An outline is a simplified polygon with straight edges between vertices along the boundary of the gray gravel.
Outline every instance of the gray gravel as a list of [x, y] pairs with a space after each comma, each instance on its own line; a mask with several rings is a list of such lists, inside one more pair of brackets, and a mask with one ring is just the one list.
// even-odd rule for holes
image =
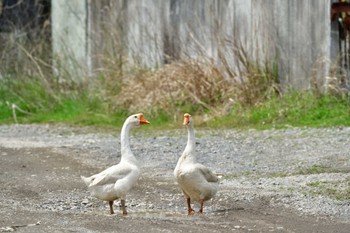
[[[271, 206], [286, 207], [300, 214], [327, 216], [346, 222], [350, 222], [350, 200], [321, 193], [329, 188], [338, 193], [347, 192], [349, 198], [350, 170], [350, 128], [341, 127], [339, 128], [293, 128], [281, 130], [266, 130], [262, 131], [252, 130], [196, 130], [199, 161], [218, 173], [223, 174], [220, 190], [230, 189], [234, 193], [235, 201], [267, 200]], [[103, 169], [113, 161], [119, 162], [120, 153], [119, 132], [110, 131], [103, 132], [90, 128], [73, 128], [62, 125], [34, 125], [0, 125], [0, 147], [9, 148], [39, 148], [54, 147], [57, 151], [72, 150], [76, 152], [73, 156], [82, 163], [87, 164], [99, 169]], [[185, 129], [161, 131], [148, 130], [146, 126], [132, 131], [131, 140], [132, 149], [142, 163], [143, 179], [162, 177], [169, 182], [173, 182], [173, 170], [179, 156], [185, 147], [187, 134]], [[44, 202], [40, 203], [27, 203], [28, 207], [40, 210], [67, 211], [87, 211], [91, 208], [105, 210], [106, 206], [95, 199], [90, 197], [87, 192], [80, 196], [72, 195], [67, 198], [67, 194], [56, 192], [48, 192]], [[181, 193], [174, 195], [162, 197], [167, 201], [165, 205], [159, 206], [154, 203], [147, 202], [147, 195], [151, 195], [152, 188], [146, 195], [144, 201], [136, 203], [131, 198], [129, 204], [133, 206], [139, 206], [146, 210], [150, 210], [159, 208], [178, 209], [183, 207], [176, 204], [181, 197]], [[213, 210], [228, 201], [227, 192], [219, 192], [211, 207]], [[12, 206], [12, 202], [7, 205]]]

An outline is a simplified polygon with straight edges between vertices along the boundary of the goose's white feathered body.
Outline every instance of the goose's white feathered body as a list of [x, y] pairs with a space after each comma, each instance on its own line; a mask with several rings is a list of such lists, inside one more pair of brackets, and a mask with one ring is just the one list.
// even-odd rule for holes
[[105, 201], [109, 202], [111, 215], [114, 213], [113, 208], [113, 201], [117, 199], [121, 199], [123, 214], [127, 214], [125, 207], [125, 199], [127, 194], [130, 190], [135, 184], [140, 176], [140, 171], [139, 164], [137, 160], [133, 154], [130, 148], [129, 141], [129, 132], [131, 128], [138, 127], [142, 124], [148, 124], [149, 122], [143, 118], [143, 114], [136, 114], [127, 118], [122, 128], [121, 135], [121, 161], [116, 165], [114, 165], [97, 174], [87, 177], [81, 176], [82, 179], [87, 186], [92, 196]]
[[138, 165], [133, 163], [123, 161], [118, 164], [110, 167], [103, 171], [99, 173], [86, 178], [87, 177], [82, 177], [88, 188], [92, 196], [105, 201], [113, 201], [120, 198], [124, 200], [127, 194], [137, 181], [140, 175], [140, 170]]
[[186, 196], [190, 215], [193, 211], [190, 206], [190, 199], [200, 202], [201, 206], [200, 213], [203, 209], [203, 202], [208, 200], [212, 198], [216, 193], [218, 188], [218, 177], [209, 169], [205, 166], [201, 164], [196, 162], [195, 141], [195, 137], [192, 119], [191, 119], [189, 114], [185, 114], [185, 118], [184, 123], [188, 129], [188, 139], [186, 147], [184, 151], [179, 159], [174, 171], [174, 175], [180, 187], [185, 195]]
[[218, 180], [217, 176], [208, 169], [208, 168], [201, 164], [186, 161], [186, 158], [181, 160], [181, 157], [175, 169], [174, 174], [179, 185], [185, 195], [189, 197], [193, 200], [198, 202], [210, 200], [216, 193], [218, 188]]

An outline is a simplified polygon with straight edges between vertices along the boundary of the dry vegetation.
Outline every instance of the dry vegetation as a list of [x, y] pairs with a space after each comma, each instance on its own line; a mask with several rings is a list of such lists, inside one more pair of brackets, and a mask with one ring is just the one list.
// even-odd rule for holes
[[264, 67], [261, 67], [256, 63], [249, 61], [247, 51], [246, 53], [243, 48], [239, 48], [231, 46], [233, 53], [239, 53], [238, 60], [240, 67], [238, 72], [233, 69], [223, 55], [218, 63], [214, 63], [210, 58], [206, 57], [199, 59], [188, 59], [174, 62], [166, 65], [156, 70], [151, 70], [137, 69], [123, 74], [118, 70], [114, 73], [118, 74], [104, 79], [108, 97], [110, 101], [118, 106], [122, 106], [133, 112], [141, 110], [146, 111], [150, 109], [155, 112], [160, 110], [175, 115], [184, 111], [191, 111], [210, 112], [212, 117], [225, 115], [229, 112], [234, 104], [239, 104], [243, 106], [251, 106], [258, 105], [270, 97], [275, 96], [280, 94], [280, 89], [277, 80], [278, 71], [274, 64], [265, 63]]
[[141, 108], [158, 108], [167, 111], [176, 112], [180, 106], [196, 105], [203, 109], [212, 109], [216, 106], [221, 105], [228, 101], [234, 90], [230, 81], [224, 79], [218, 70], [210, 64], [188, 60], [167, 65], [156, 71], [146, 71], [142, 70], [123, 78], [120, 93], [115, 97], [119, 104], [123, 106], [130, 106], [131, 112]]

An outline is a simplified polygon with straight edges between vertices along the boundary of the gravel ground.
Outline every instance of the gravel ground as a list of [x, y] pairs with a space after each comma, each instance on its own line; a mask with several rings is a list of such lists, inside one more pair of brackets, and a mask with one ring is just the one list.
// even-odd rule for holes
[[[109, 217], [107, 204], [91, 197], [80, 180], [79, 175], [91, 175], [119, 161], [120, 153], [119, 132], [97, 130], [90, 128], [74, 128], [62, 125], [1, 125], [0, 130], [0, 182], [4, 188], [0, 195], [0, 231], [45, 232], [111, 232], [121, 230], [128, 232], [210, 232], [339, 232], [350, 232], [350, 150], [350, 128], [324, 128], [320, 129], [298, 128], [259, 131], [255, 130], [196, 130], [199, 161], [222, 175], [220, 189], [215, 199], [206, 204], [203, 216], [186, 217], [185, 201], [173, 178], [173, 170], [187, 140], [187, 134], [185, 129], [161, 131], [148, 130], [148, 126], [133, 130], [130, 141], [132, 149], [142, 165], [142, 177], [127, 199], [129, 217]], [[25, 223], [33, 226], [17, 227]]]

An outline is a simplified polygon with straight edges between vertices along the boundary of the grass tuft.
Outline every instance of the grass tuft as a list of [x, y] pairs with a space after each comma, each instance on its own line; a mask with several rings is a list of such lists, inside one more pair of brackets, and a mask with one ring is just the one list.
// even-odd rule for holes
[[339, 181], [319, 181], [313, 182], [306, 184], [311, 188], [312, 188], [309, 193], [312, 195], [317, 196], [326, 196], [333, 199], [341, 201], [346, 200], [350, 200], [350, 180], [348, 179], [343, 182]]

